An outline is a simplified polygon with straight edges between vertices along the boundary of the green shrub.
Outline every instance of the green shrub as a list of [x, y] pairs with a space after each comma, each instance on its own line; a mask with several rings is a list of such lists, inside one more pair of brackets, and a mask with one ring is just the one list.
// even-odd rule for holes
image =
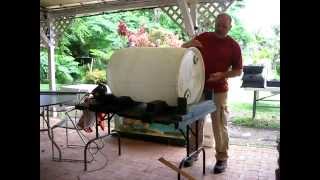
[[279, 129], [280, 127], [280, 120], [275, 117], [270, 118], [270, 117], [265, 115], [260, 117], [258, 117], [253, 120], [252, 119], [250, 116], [246, 116], [238, 117], [233, 118], [232, 122], [237, 125], [249, 127], [256, 128], [273, 129]]
[[47, 75], [48, 71], [48, 63], [47, 52], [45, 51], [41, 51], [40, 54], [40, 83], [47, 83], [48, 81]]
[[106, 72], [102, 70], [94, 69], [92, 72], [88, 71], [85, 77], [85, 83], [92, 83], [97, 84], [99, 82], [106, 82]]
[[280, 63], [276, 65], [276, 71], [278, 76], [280, 76]]
[[49, 79], [42, 79], [41, 82], [43, 84], [49, 84]]
[[74, 61], [74, 58], [70, 56], [60, 55], [56, 55], [56, 77], [57, 83], [63, 84], [67, 84], [71, 83], [77, 79], [80, 78], [80, 72], [78, 66], [78, 62]]

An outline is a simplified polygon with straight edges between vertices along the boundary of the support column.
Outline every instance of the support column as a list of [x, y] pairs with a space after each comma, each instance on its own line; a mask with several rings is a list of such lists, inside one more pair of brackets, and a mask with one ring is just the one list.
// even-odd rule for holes
[[195, 35], [194, 24], [191, 17], [188, 5], [187, 4], [186, 0], [177, 0], [177, 3], [180, 9], [181, 9], [181, 13], [183, 16], [184, 23], [185, 27], [185, 29], [189, 37], [193, 37]]
[[53, 19], [50, 18], [49, 21], [49, 43], [50, 41], [48, 48], [48, 70], [49, 84], [49, 88], [51, 91], [55, 91], [56, 90], [56, 86], [55, 71], [56, 70], [55, 65], [55, 45], [54, 38], [53, 23]]
[[197, 0], [189, 0], [190, 8], [190, 13], [194, 28], [196, 34], [197, 33], [197, 29], [196, 31], [195, 27], [198, 27], [197, 20], [197, 2], [198, 4]]
[[53, 45], [49, 45], [48, 52], [48, 65], [49, 85], [49, 89], [53, 91], [57, 90], [56, 89], [55, 71], [56, 68], [55, 67], [55, 46]]

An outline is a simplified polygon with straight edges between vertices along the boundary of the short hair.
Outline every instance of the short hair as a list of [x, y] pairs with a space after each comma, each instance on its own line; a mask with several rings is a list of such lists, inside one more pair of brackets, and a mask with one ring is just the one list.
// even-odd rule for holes
[[217, 15], [216, 19], [218, 19], [219, 17], [226, 16], [229, 20], [231, 25], [232, 23], [232, 19], [230, 15], [226, 13], [221, 13]]

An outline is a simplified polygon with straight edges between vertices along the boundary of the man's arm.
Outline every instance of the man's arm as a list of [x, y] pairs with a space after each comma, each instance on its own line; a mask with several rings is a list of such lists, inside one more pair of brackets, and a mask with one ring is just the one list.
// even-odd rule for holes
[[[217, 74], [212, 74], [214, 80], [216, 76], [216, 79], [230, 78], [234, 77], [239, 76], [242, 74], [242, 58], [240, 46], [236, 43], [235, 43], [233, 47], [232, 54], [232, 61], [231, 65], [232, 69], [226, 72], [216, 73]], [[211, 74], [210, 77], [211, 79]]]
[[181, 47], [185, 48], [194, 47], [202, 47], [202, 43], [201, 45], [200, 41], [196, 40], [197, 39], [193, 39], [183, 44], [182, 45]]
[[210, 76], [208, 80], [208, 81], [212, 81], [212, 82], [220, 80], [226, 78], [230, 78], [234, 77], [239, 76], [242, 74], [242, 69], [234, 69], [236, 70], [232, 70], [225, 72], [218, 72], [210, 74]]
[[242, 74], [242, 69], [236, 69], [234, 70], [228, 71], [224, 73], [225, 78], [230, 78], [234, 77], [239, 76]]

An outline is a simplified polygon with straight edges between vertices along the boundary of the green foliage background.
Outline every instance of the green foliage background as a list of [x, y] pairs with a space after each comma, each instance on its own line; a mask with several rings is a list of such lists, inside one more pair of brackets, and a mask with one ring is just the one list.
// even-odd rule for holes
[[[118, 35], [117, 30], [119, 21], [124, 21], [131, 31], [136, 31], [143, 25], [149, 33], [154, 33], [155, 37], [158, 30], [162, 30], [172, 32], [177, 35], [183, 40], [187, 40], [185, 35], [179, 27], [164, 13], [158, 9], [144, 9], [142, 10], [131, 11], [76, 18], [73, 23], [65, 32], [56, 48], [56, 73], [57, 83], [65, 84], [80, 83], [90, 83], [106, 80], [105, 72], [107, 69], [109, 60], [114, 51], [121, 48], [127, 47], [127, 39]], [[244, 62], [251, 60], [254, 63], [259, 63], [263, 58], [272, 61], [272, 65], [275, 70], [275, 77], [279, 78], [280, 70], [280, 50], [279, 46], [280, 40], [280, 26], [273, 27], [274, 31], [274, 36], [268, 39], [258, 32], [254, 33], [249, 33], [237, 17], [237, 13], [245, 6], [245, 1], [237, 1], [231, 6], [227, 12], [233, 17], [233, 27], [229, 35], [239, 42], [243, 52]], [[48, 79], [47, 75], [48, 69], [47, 51], [41, 48], [40, 57], [40, 83], [47, 83]], [[93, 58], [93, 62], [80, 67], [76, 59], [80, 57], [89, 57]]]

